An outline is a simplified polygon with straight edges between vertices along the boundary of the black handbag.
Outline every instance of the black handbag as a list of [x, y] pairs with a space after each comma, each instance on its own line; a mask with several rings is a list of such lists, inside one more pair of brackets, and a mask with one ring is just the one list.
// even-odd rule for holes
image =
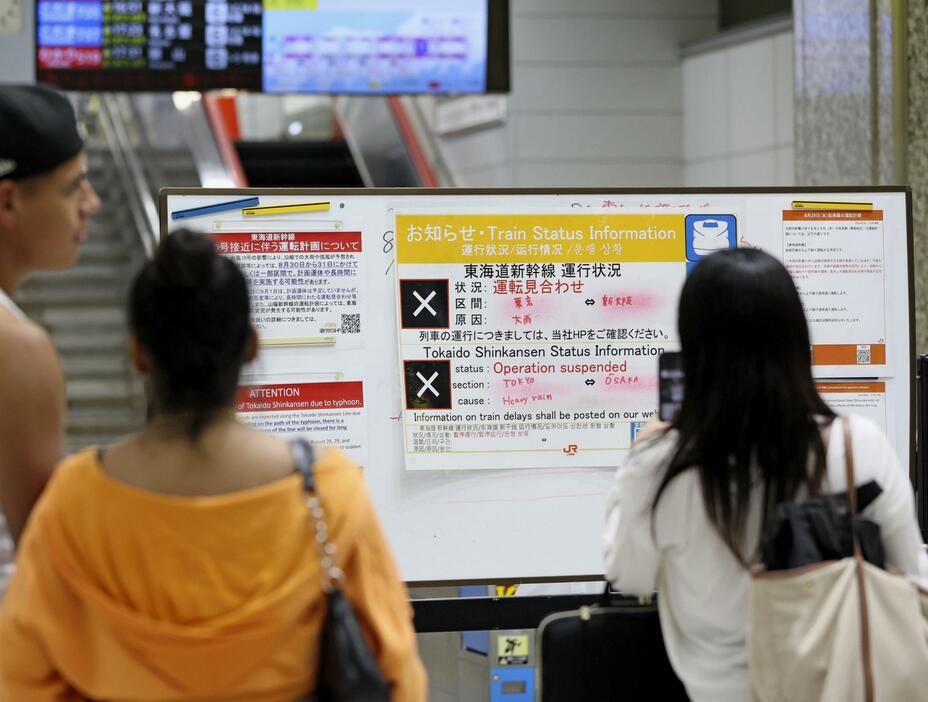
[[[852, 521], [847, 492], [813, 496], [802, 501], [776, 504], [761, 543], [761, 560], [767, 570], [786, 570], [831, 560], [840, 560], [854, 555], [853, 527], [866, 562], [885, 569], [885, 559], [879, 525], [859, 514], [883, 492], [875, 481], [870, 481], [856, 488], [857, 516]], [[827, 429], [822, 438], [827, 448]]]
[[390, 702], [390, 688], [364, 638], [352, 607], [339, 586], [345, 575], [336, 565], [336, 552], [334, 544], [329, 541], [324, 509], [316, 489], [313, 471], [314, 456], [311, 444], [303, 439], [291, 442], [296, 468], [303, 477], [305, 490], [309, 495], [307, 502], [315, 533], [315, 540], [323, 573], [323, 589], [327, 596], [328, 606], [321, 633], [318, 685], [315, 695], [319, 702]]

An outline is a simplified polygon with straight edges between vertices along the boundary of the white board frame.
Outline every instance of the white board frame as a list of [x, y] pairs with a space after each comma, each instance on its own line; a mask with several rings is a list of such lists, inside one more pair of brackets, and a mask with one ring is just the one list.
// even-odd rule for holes
[[[400, 397], [393, 286], [393, 277], [381, 274], [381, 262], [388, 264], [387, 254], [367, 273], [385, 287], [372, 290], [372, 297], [382, 295], [390, 301], [390, 314], [383, 315], [371, 338], [383, 336], [378, 346], [391, 356], [384, 366], [395, 373], [366, 381], [371, 464], [365, 468], [369, 487], [407, 583], [416, 586], [487, 583], [578, 581], [601, 579], [599, 536], [603, 520], [604, 495], [611, 485], [614, 471], [599, 469], [545, 470], [403, 471], [403, 442], [398, 423], [393, 427], [389, 417], [397, 414], [389, 398]], [[905, 401], [895, 410], [904, 421], [907, 440], [897, 447], [902, 465], [907, 465], [914, 485], [915, 465], [915, 339], [912, 195], [909, 187], [867, 187], [753, 188], [704, 188], [424, 189], [284, 189], [262, 188], [233, 189], [165, 188], [160, 193], [161, 236], [191, 221], [185, 219], [169, 225], [169, 200], [176, 197], [291, 196], [346, 202], [356, 198], [387, 198], [395, 208], [424, 208], [462, 197], [479, 197], [481, 202], [524, 196], [543, 196], [542, 205], [579, 205], [591, 196], [652, 199], [697, 196], [722, 199], [766, 195], [803, 199], [905, 195], [906, 276], [886, 278], [905, 299], [908, 314], [899, 315], [909, 338], [892, 342], [888, 331], [886, 343], [903, 344], [908, 356], [893, 379]], [[390, 230], [382, 221], [364, 232], [365, 247], [379, 256]], [[516, 537], [499, 534], [500, 512], [511, 511]], [[300, 355], [297, 349], [270, 349], [289, 369]], [[393, 457], [385, 471], [375, 459], [380, 456]]]

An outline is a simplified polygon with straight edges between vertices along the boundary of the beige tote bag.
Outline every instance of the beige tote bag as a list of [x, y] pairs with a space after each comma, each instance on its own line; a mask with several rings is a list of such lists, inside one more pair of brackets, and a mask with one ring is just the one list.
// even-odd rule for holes
[[[914, 702], [928, 699], [928, 597], [905, 577], [884, 571], [864, 561], [855, 535], [855, 556], [783, 571], [759, 571], [753, 575], [749, 595], [750, 622], [748, 642], [753, 701], [759, 702]], [[856, 496], [850, 426], [847, 417], [842, 417], [846, 463], [850, 515], [856, 514]]]

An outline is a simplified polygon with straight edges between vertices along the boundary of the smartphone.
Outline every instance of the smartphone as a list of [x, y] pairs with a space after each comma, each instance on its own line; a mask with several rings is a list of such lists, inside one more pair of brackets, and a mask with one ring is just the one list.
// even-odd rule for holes
[[684, 376], [681, 352], [665, 352], [659, 356], [658, 365], [659, 389], [659, 418], [663, 421], [674, 421], [682, 405], [684, 394]]

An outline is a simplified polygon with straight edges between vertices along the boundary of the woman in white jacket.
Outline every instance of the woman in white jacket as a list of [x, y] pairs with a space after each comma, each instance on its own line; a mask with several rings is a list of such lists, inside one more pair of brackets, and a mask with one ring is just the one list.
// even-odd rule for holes
[[[684, 286], [679, 303], [678, 321], [687, 389], [681, 411], [671, 424], [656, 426], [637, 442], [618, 474], [609, 500], [605, 533], [605, 568], [608, 579], [623, 591], [642, 595], [659, 591], [661, 627], [670, 659], [693, 702], [748, 702], [750, 695], [747, 646], [749, 568], [757, 563], [760, 534], [774, 506], [806, 495], [845, 490], [842, 424], [834, 421], [827, 447], [822, 442], [822, 430], [836, 416], [818, 395], [811, 375], [810, 338], [800, 299], [789, 273], [778, 260], [758, 250], [743, 249], [714, 253], [696, 267]], [[850, 422], [858, 485], [875, 479], [884, 491], [863, 513], [880, 525], [888, 568], [923, 577], [928, 569], [915, 515], [911, 484], [880, 428], [856, 415]]]

